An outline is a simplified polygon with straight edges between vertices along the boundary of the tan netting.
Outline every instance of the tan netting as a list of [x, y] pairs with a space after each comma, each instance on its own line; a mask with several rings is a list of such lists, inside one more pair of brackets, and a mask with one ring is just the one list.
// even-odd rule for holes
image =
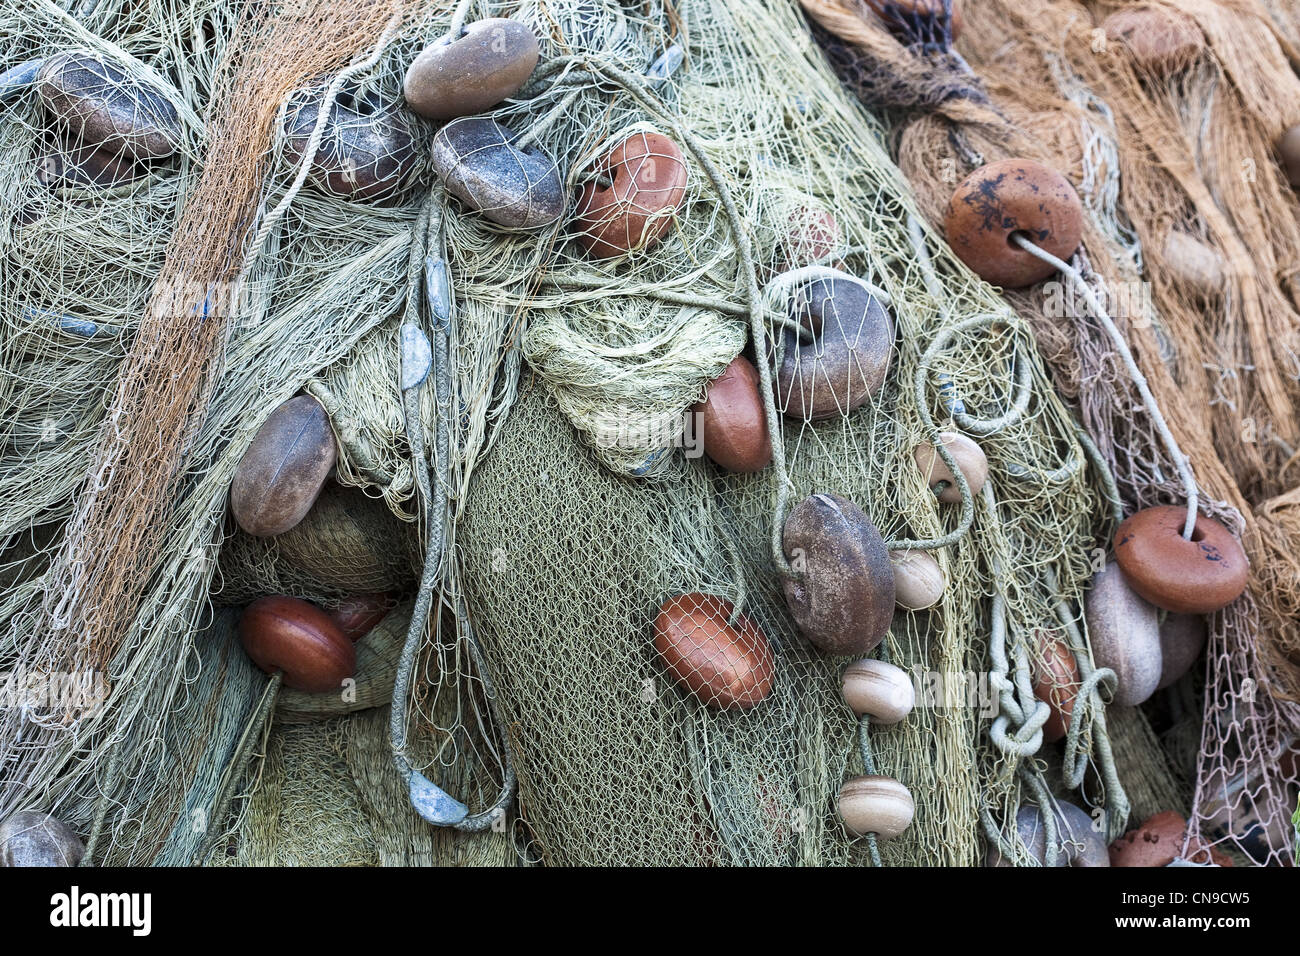
[[[1296, 799], [1294, 769], [1285, 755], [1295, 741], [1295, 712], [1256, 688], [1285, 692], [1291, 678], [1279, 658], [1293, 642], [1294, 616], [1285, 610], [1289, 585], [1276, 577], [1291, 551], [1278, 527], [1257, 532], [1251, 505], [1285, 478], [1294, 420], [1296, 314], [1289, 270], [1274, 267], [1272, 257], [1293, 258], [1296, 202], [1272, 158], [1273, 142], [1289, 123], [1294, 83], [1262, 8], [1252, 3], [1100, 4], [1091, 10], [1071, 1], [1025, 6], [998, 0], [966, 5], [966, 30], [954, 53], [923, 50], [842, 4], [808, 0], [804, 5], [831, 33], [820, 36], [843, 77], [863, 98], [900, 112], [897, 140], [901, 166], [918, 188], [922, 205], [936, 221], [965, 169], [1010, 154], [1040, 159], [1071, 176], [1092, 216], [1084, 241], [1097, 289], [1103, 290], [1204, 492], [1223, 502], [1212, 509], [1241, 533], [1254, 570], [1250, 594], [1213, 620], [1203, 752], [1195, 806], [1208, 831], [1265, 863], [1286, 858], [1292, 841], [1283, 825]], [[1060, 391], [1079, 403], [1081, 417], [1110, 465], [1127, 508], [1181, 497], [1167, 453], [1151, 440], [1123, 370], [1105, 339], [1096, 342], [1088, 315], [1059, 308], [1060, 285], [1008, 296], [1034, 326]], [[1103, 16], [1121, 7], [1176, 7], [1203, 30], [1209, 49], [1172, 79], [1143, 75], [1099, 27]], [[1120, 765], [1127, 776], [1146, 772], [1131, 753]], [[1226, 798], [1233, 812], [1207, 809]], [[1273, 842], [1251, 842], [1262, 828]]]

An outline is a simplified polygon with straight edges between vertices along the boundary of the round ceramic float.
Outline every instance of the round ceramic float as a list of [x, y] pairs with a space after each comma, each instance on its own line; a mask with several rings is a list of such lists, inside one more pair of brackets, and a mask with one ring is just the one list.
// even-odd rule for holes
[[638, 132], [623, 140], [601, 160], [596, 169], [598, 176], [609, 180], [608, 186], [593, 178], [583, 186], [575, 209], [579, 243], [595, 258], [609, 258], [648, 248], [658, 242], [670, 229], [676, 212], [683, 202], [687, 181], [685, 160], [677, 144], [661, 133]]
[[[981, 447], [967, 436], [954, 432], [940, 433], [940, 442], [951, 454], [974, 496], [979, 494], [987, 480], [988, 461]], [[924, 441], [915, 449], [914, 458], [928, 485], [942, 503], [960, 504], [962, 500], [961, 492], [955, 476], [933, 445]]]
[[329, 608], [328, 615], [346, 637], [355, 642], [363, 638], [380, 623], [397, 604], [396, 595], [388, 593], [356, 595], [339, 601]]
[[1278, 148], [1289, 183], [1294, 189], [1300, 189], [1300, 124], [1288, 129], [1280, 139]]
[[1222, 609], [1237, 599], [1247, 587], [1249, 563], [1239, 542], [1222, 523], [1203, 515], [1197, 515], [1190, 540], [1182, 537], [1188, 510], [1180, 506], [1155, 506], [1135, 513], [1120, 525], [1115, 538], [1115, 557], [1132, 589], [1155, 606], [1174, 613], [1209, 614]]
[[956, 254], [971, 270], [991, 284], [1011, 288], [1023, 288], [1053, 276], [1055, 269], [1015, 244], [1014, 237], [1020, 234], [1056, 257], [1067, 261], [1077, 250], [1082, 239], [1083, 211], [1081, 202], [1072, 185], [1060, 173], [1032, 160], [1010, 159], [984, 166], [970, 175], [956, 190], [945, 212], [946, 238]]
[[907, 787], [891, 777], [877, 775], [856, 777], [844, 783], [839, 794], [838, 810], [845, 827], [852, 833], [859, 836], [874, 834], [883, 839], [891, 839], [900, 835], [910, 826], [915, 812], [914, 800]]
[[238, 624], [241, 641], [249, 657], [264, 671], [271, 674], [282, 672], [284, 685], [309, 693], [322, 693], [340, 690], [344, 680], [354, 675], [356, 663], [354, 644], [326, 613], [308, 602], [281, 595], [260, 598], [246, 608]]
[[923, 551], [890, 551], [890, 558], [895, 574], [896, 604], [905, 610], [923, 610], [934, 606], [941, 600], [946, 588], [946, 580], [939, 562], [931, 555]]
[[1142, 70], [1161, 76], [1166, 76], [1190, 66], [1205, 48], [1205, 39], [1195, 19], [1165, 7], [1137, 6], [1118, 11], [1106, 18], [1102, 27], [1109, 42], [1122, 46], [1135, 64]]
[[696, 418], [696, 427], [706, 455], [719, 466], [731, 472], [748, 473], [760, 471], [771, 462], [772, 446], [760, 389], [761, 385], [759, 373], [748, 359], [739, 354], [727, 367], [721, 376], [710, 384], [705, 400], [694, 406], [692, 411]]
[[845, 669], [842, 680], [842, 693], [846, 702], [858, 717], [868, 716], [873, 723], [888, 725], [899, 723], [911, 712], [915, 704], [915, 688], [907, 673], [894, 665], [875, 659], [868, 658], [852, 663]]
[[662, 603], [654, 624], [654, 645], [671, 679], [707, 706], [723, 710], [750, 708], [762, 701], [772, 691], [775, 675], [775, 660], [769, 641], [754, 621], [743, 613], [735, 616], [733, 602], [711, 595], [692, 593], [673, 597]]

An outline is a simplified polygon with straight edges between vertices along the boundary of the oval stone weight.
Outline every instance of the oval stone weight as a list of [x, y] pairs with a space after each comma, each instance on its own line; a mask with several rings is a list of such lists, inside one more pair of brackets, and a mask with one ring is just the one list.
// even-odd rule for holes
[[1085, 615], [1095, 667], [1113, 669], [1118, 677], [1113, 703], [1120, 706], [1136, 706], [1149, 698], [1158, 686], [1162, 668], [1162, 655], [1157, 610], [1132, 589], [1118, 565], [1112, 562], [1094, 576], [1092, 588], [1085, 598]]
[[66, 824], [51, 815], [37, 812], [24, 811], [13, 814], [0, 823], [0, 868], [15, 867], [70, 867], [79, 865], [85, 851], [81, 840]]
[[425, 48], [411, 64], [404, 79], [404, 94], [410, 108], [421, 115], [438, 121], [482, 113], [518, 91], [527, 81], [539, 59], [538, 39], [526, 24], [507, 18], [489, 18], [468, 24], [463, 35], [455, 40], [443, 38]]
[[85, 52], [70, 51], [48, 57], [35, 78], [36, 87], [43, 101], [59, 123], [84, 143], [102, 146], [111, 153], [124, 152], [136, 159], [155, 159], [169, 156], [179, 148], [182, 138], [179, 115], [162, 91], [142, 77], [130, 77], [120, 66]]
[[318, 497], [337, 459], [337, 449], [327, 413], [313, 397], [303, 395], [288, 400], [276, 409], [259, 430], [236, 468], [231, 487], [231, 507], [237, 523], [247, 533], [263, 537], [281, 534], [291, 529], [303, 519]]
[[1182, 856], [1184, 843], [1188, 842], [1187, 859], [1201, 865], [1232, 866], [1231, 860], [1196, 836], [1187, 841], [1187, 822], [1183, 816], [1175, 811], [1163, 811], [1152, 816], [1111, 843], [1109, 853], [1112, 867], [1166, 867]]
[[813, 494], [790, 511], [783, 528], [783, 550], [794, 574], [783, 581], [786, 604], [802, 634], [825, 653], [836, 655], [864, 655], [882, 641], [892, 621], [896, 597], [894, 572], [884, 541], [867, 516], [850, 501], [834, 494]]
[[847, 275], [814, 280], [800, 291], [794, 302], [795, 317], [813, 336], [813, 342], [801, 343], [792, 330], [787, 331], [784, 356], [775, 381], [777, 403], [785, 416], [796, 420], [819, 421], [845, 415], [864, 404], [883, 387], [890, 367], [895, 331], [892, 319], [881, 303], [861, 284]]
[[1200, 615], [1178, 614], [1168, 614], [1160, 626], [1162, 661], [1161, 677], [1157, 690], [1170, 686], [1175, 683], [1191, 669], [1202, 653], [1208, 640], [1208, 631], [1206, 618]]
[[516, 135], [493, 120], [480, 117], [467, 117], [449, 122], [434, 136], [432, 156], [434, 170], [450, 192], [492, 221], [505, 227], [528, 230], [541, 228], [558, 220], [564, 211], [565, 199], [558, 169], [555, 163], [539, 151], [531, 148], [521, 150], [512, 145]]
[[1289, 128], [1279, 140], [1278, 149], [1288, 181], [1293, 188], [1300, 189], [1300, 124]]
[[[1086, 868], [1107, 867], [1111, 865], [1108, 849], [1103, 836], [1094, 826], [1092, 817], [1077, 805], [1064, 801], [1058, 801], [1054, 813], [1056, 825], [1056, 866]], [[1031, 856], [1042, 866], [1046, 861], [1046, 828], [1040, 808], [1029, 804], [1023, 804], [1015, 815], [1017, 836]], [[989, 847], [986, 865], [993, 867], [1008, 867], [1016, 864], [1003, 856], [996, 844]]]
[[55, 145], [37, 160], [36, 180], [53, 189], [87, 187], [111, 187], [136, 181], [148, 174], [148, 170], [143, 165], [135, 163], [128, 155], [112, 153], [106, 148], [71, 143]]
[[900, 668], [880, 660], [868, 658], [854, 662], [846, 668], [842, 677], [842, 697], [858, 717], [869, 716], [874, 724], [896, 724], [905, 718], [915, 706], [915, 688], [909, 675]]
[[[401, 191], [410, 181], [418, 163], [415, 130], [407, 113], [392, 103], [384, 104], [376, 98], [344, 90], [338, 94], [325, 120], [319, 145], [310, 163], [308, 177], [316, 187], [327, 194], [355, 201], [367, 201], [387, 198]], [[291, 162], [300, 163], [313, 132], [329, 83], [320, 83], [297, 98], [297, 104], [286, 118], [285, 151]]]

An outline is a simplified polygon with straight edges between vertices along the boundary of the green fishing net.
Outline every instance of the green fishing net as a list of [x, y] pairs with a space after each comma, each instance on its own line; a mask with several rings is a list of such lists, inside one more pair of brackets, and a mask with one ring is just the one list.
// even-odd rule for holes
[[[717, 170], [743, 225], [745, 252], [718, 202], [719, 182], [693, 162], [687, 204], [673, 233], [651, 250], [607, 263], [588, 259], [574, 242], [560, 248], [527, 296], [507, 301], [507, 315], [533, 307], [519, 341], [527, 361], [514, 388], [520, 396], [474, 476], [456, 537], [471, 623], [487, 661], [519, 771], [520, 813], [537, 856], [548, 863], [849, 863], [868, 858], [835, 817], [836, 795], [845, 776], [862, 772], [854, 717], [838, 696], [842, 661], [822, 656], [795, 632], [781, 596], [770, 540], [782, 508], [812, 492], [840, 493], [866, 510], [888, 541], [951, 541], [935, 549], [949, 586], [933, 611], [897, 614], [886, 652], [932, 694], [904, 722], [874, 735], [877, 770], [905, 782], [918, 804], [912, 829], [880, 850], [887, 863], [972, 864], [981, 858], [981, 810], [1002, 821], [1015, 814], [1032, 730], [1003, 748], [989, 744], [989, 725], [1005, 693], [1017, 694], [1006, 659], [1032, 666], [1038, 631], [1060, 631], [1089, 566], [1093, 527], [1106, 516], [1072, 425], [1051, 394], [1027, 331], [922, 230], [871, 121], [844, 98], [816, 54], [767, 55], [803, 29], [791, 10], [717, 2], [680, 11], [686, 64], [660, 95]], [[742, 254], [768, 279], [799, 250], [800, 229], [791, 237], [791, 211], [831, 210], [839, 227], [826, 259], [884, 289], [898, 330], [889, 383], [865, 408], [814, 427], [783, 419], [787, 475], [730, 476], [678, 447], [680, 437], [652, 426], [682, 417], [736, 352], [748, 316]], [[733, 600], [757, 621], [777, 648], [777, 678], [772, 696], [748, 712], [718, 713], [685, 696], [667, 679], [652, 647], [651, 622], [664, 599], [697, 590]], [[916, 445], [952, 425], [955, 410], [990, 458], [990, 489], [963, 509], [936, 503], [912, 457]], [[482, 224], [467, 216], [448, 230], [463, 333], [507, 277], [501, 251], [464, 238]], [[601, 97], [599, 119], [577, 123], [583, 133], [615, 143], [642, 116], [634, 95]], [[1076, 753], [1088, 769], [1096, 725], [1083, 720]], [[1109, 827], [1123, 826], [1123, 793], [1111, 790]], [[629, 424], [610, 441], [600, 425], [611, 420]], [[557, 127], [551, 149], [560, 152], [570, 133]], [[763, 58], [762, 72], [736, 67]]]

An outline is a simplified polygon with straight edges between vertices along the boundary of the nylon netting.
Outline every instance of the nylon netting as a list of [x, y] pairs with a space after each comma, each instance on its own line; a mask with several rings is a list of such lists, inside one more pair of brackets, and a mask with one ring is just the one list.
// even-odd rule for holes
[[[685, 189], [659, 242], [626, 258], [593, 258], [605, 217], [519, 234], [492, 224], [438, 187], [425, 161], [432, 128], [393, 112], [406, 65], [456, 14], [420, 3], [304, 4], [241, 20], [236, 3], [102, 3], [70, 12], [47, 0], [0, 16], [6, 68], [54, 48], [87, 49], [162, 95], [177, 113], [179, 153], [109, 173], [106, 185], [50, 187], [50, 170], [86, 165], [79, 154], [39, 163], [56, 132], [38, 95], [21, 93], [0, 122], [2, 216], [0, 572], [13, 577], [0, 602], [5, 669], [104, 666], [111, 694], [93, 715], [3, 713], [0, 812], [40, 805], [92, 838], [95, 862], [501, 862], [523, 856], [545, 862], [848, 863], [869, 860], [873, 847], [843, 831], [833, 805], [843, 779], [864, 770], [853, 717], [838, 694], [843, 661], [819, 655], [795, 632], [780, 593], [773, 542], [786, 509], [813, 491], [841, 494], [862, 507], [896, 548], [930, 545], [949, 584], [934, 611], [897, 614], [884, 653], [935, 693], [900, 726], [872, 734], [873, 764], [910, 788], [918, 806], [911, 830], [879, 848], [885, 863], [977, 863], [986, 837], [1067, 776], [1120, 829], [1128, 806], [1111, 773], [1104, 717], [1095, 700], [1078, 707], [1065, 769], [1033, 757], [1041, 710], [1026, 689], [1041, 631], [1070, 632], [1106, 511], [1101, 473], [1052, 390], [1026, 323], [963, 270], [926, 227], [881, 142], [883, 129], [848, 98], [806, 36], [794, 8], [740, 2], [631, 10], [599, 0], [476, 9], [529, 22], [543, 42], [540, 66], [524, 91], [491, 114], [539, 163], [537, 184], [558, 180], [568, 213], [616, 174], [603, 160], [622, 143]], [[678, 447], [676, 424], [746, 342], [756, 363], [781, 362], [799, 283], [768, 285], [781, 272], [831, 267], [871, 284], [897, 330], [886, 386], [860, 409], [811, 427], [785, 417], [778, 465], [750, 478], [727, 476]], [[377, 704], [412, 634], [415, 675], [404, 720], [411, 764], [477, 809], [497, 790], [509, 742], [520, 784], [515, 840], [431, 830], [413, 815], [390, 761], [383, 707], [317, 709], [268, 683], [238, 651], [230, 605], [272, 589], [327, 604], [355, 589], [413, 591], [422, 564], [439, 572], [362, 647], [363, 702]], [[756, 710], [722, 715], [693, 703], [667, 681], [650, 648], [650, 624], [660, 600], [693, 589], [731, 599], [759, 622], [777, 651], [776, 690]], [[328, 409], [340, 446], [337, 480], [305, 527], [269, 543], [235, 534], [225, 509], [236, 462], [272, 408], [302, 389]], [[957, 506], [937, 504], [911, 454], [946, 429], [974, 433], [990, 460], [989, 484]], [[435, 373], [421, 390], [403, 389], [402, 330], [413, 323], [433, 338]], [[301, 156], [329, 157], [376, 129], [389, 143], [337, 180]], [[339, 197], [359, 174], [397, 177], [362, 202]], [[450, 280], [453, 322], [439, 322], [439, 281]], [[150, 434], [144, 408], [164, 410], [175, 427]], [[663, 209], [647, 208], [641, 236], [664, 226]], [[992, 735], [985, 718], [1015, 712], [1020, 718]], [[320, 124], [300, 142], [313, 103]]]

